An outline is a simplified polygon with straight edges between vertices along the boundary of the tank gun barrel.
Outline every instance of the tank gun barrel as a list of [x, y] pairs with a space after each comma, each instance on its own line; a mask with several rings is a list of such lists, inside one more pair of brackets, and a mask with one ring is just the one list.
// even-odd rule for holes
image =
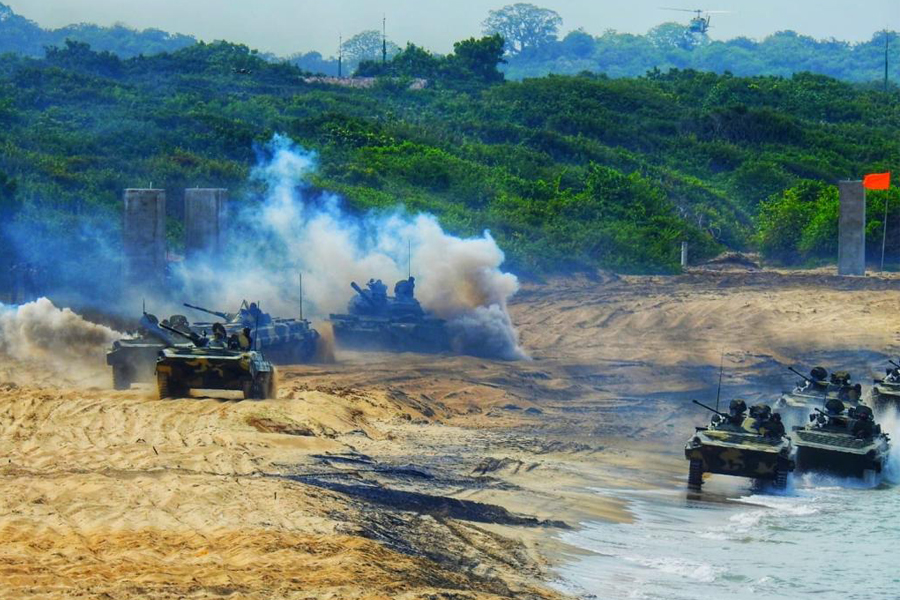
[[728, 415], [717, 410], [696, 400], [692, 400], [693, 403], [698, 405], [714, 413], [723, 417], [728, 417]]
[[888, 362], [894, 366], [898, 368], [900, 368], [900, 364], [890, 359], [888, 359]]
[[804, 375], [789, 365], [787, 368], [789, 370], [800, 377], [807, 382], [811, 382], [812, 381], [808, 376]]
[[374, 306], [375, 304], [374, 300], [362, 289], [360, 287], [356, 282], [351, 282], [351, 287], [362, 297], [370, 304]]
[[198, 347], [202, 347], [206, 345], [207, 339], [193, 332], [187, 333], [167, 325], [160, 323], [159, 327], [166, 330], [188, 339]]
[[232, 320], [233, 317], [234, 316], [228, 313], [211, 310], [206, 308], [194, 305], [187, 303], [183, 303], [183, 306], [209, 314], [213, 315], [228, 321]]

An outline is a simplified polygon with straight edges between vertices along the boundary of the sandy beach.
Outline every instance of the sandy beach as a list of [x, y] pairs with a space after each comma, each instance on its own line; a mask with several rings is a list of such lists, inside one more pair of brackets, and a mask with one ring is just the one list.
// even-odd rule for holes
[[573, 551], [559, 542], [559, 534], [589, 520], [629, 521], [628, 501], [592, 493], [591, 488], [680, 487], [686, 471], [681, 448], [693, 425], [704, 421], [689, 398], [714, 396], [719, 362], [724, 352], [727, 391], [768, 399], [795, 381], [785, 365], [810, 368], [812, 359], [850, 364], [858, 381], [868, 381], [898, 346], [898, 277], [837, 278], [832, 271], [756, 270], [733, 265], [691, 271], [675, 277], [574, 277], [526, 284], [509, 307], [530, 360], [509, 362], [450, 356], [337, 353], [337, 363], [281, 368], [278, 399], [258, 402], [208, 396], [160, 401], [150, 386], [112, 392], [102, 358], [68, 367], [59, 361], [6, 356], [0, 367], [0, 597], [57, 598], [557, 598], [554, 569]]

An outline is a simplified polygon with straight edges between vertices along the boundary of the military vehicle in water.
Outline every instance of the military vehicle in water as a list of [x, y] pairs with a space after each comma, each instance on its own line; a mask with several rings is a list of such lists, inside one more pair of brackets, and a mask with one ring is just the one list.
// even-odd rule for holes
[[365, 290], [354, 282], [350, 284], [356, 295], [349, 301], [348, 314], [330, 314], [336, 344], [349, 349], [427, 352], [443, 352], [452, 349], [445, 321], [427, 314], [414, 296], [414, 277], [396, 283], [393, 296], [388, 296], [387, 287], [379, 280], [370, 280]]
[[886, 369], [886, 375], [882, 378], [874, 378], [873, 385], [870, 396], [871, 405], [877, 409], [882, 409], [890, 407], [900, 408], [900, 364], [893, 361], [889, 361], [892, 367]]
[[[249, 303], [245, 300], [237, 313], [225, 313], [186, 303], [183, 306], [216, 316], [223, 320], [226, 331], [229, 336], [238, 335], [246, 328], [251, 330], [254, 341], [254, 349], [265, 352], [266, 357], [276, 364], [293, 364], [309, 362], [315, 357], [320, 336], [318, 332], [312, 328], [308, 320], [291, 318], [274, 318], [268, 313], [262, 312], [257, 303]], [[213, 322], [196, 322], [191, 325], [192, 332], [203, 335], [212, 330]]]
[[685, 446], [685, 457], [690, 461], [688, 483], [691, 488], [698, 489], [702, 486], [704, 473], [729, 475], [771, 482], [778, 489], [786, 488], [788, 475], [794, 469], [791, 440], [787, 437], [779, 413], [773, 413], [768, 405], [758, 404], [750, 408], [748, 417], [746, 403], [742, 400], [731, 400], [728, 415], [694, 400], [695, 403], [714, 413], [709, 426], [696, 428], [695, 433]]
[[797, 450], [797, 467], [803, 471], [820, 471], [842, 476], [869, 478], [881, 472], [888, 457], [890, 444], [888, 436], [874, 420], [872, 409], [866, 405], [847, 406], [837, 398], [829, 398], [825, 404], [825, 410], [817, 408], [809, 417], [809, 424], [793, 428], [792, 437]]
[[217, 327], [216, 336], [211, 340], [194, 332], [184, 332], [161, 324], [163, 329], [191, 341], [186, 345], [168, 346], [159, 351], [156, 366], [157, 386], [160, 399], [186, 397], [192, 389], [234, 390], [242, 391], [245, 399], [263, 399], [274, 398], [276, 393], [275, 371], [273, 365], [265, 359], [261, 352], [229, 348], [224, 328]]
[[804, 375], [791, 367], [787, 368], [802, 378], [791, 392], [784, 392], [774, 406], [775, 410], [779, 411], [789, 423], [802, 424], [814, 407], [823, 407], [828, 399], [835, 398], [847, 404], [856, 405], [861, 402], [862, 390], [860, 383], [852, 384], [850, 374], [845, 371], [836, 371], [829, 374], [823, 367], [817, 366], [811, 370], [809, 376]]
[[[112, 367], [113, 388], [117, 390], [128, 390], [132, 383], [147, 383], [153, 381], [158, 352], [167, 346], [176, 346], [179, 342], [171, 334], [160, 327], [158, 320], [154, 315], [145, 312], [140, 320], [138, 330], [128, 337], [115, 341], [106, 358], [107, 364]], [[189, 331], [187, 319], [180, 315], [173, 315], [167, 324], [183, 331]]]

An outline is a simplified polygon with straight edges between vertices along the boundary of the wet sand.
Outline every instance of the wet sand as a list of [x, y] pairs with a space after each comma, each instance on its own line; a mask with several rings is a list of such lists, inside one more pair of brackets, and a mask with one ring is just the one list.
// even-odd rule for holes
[[784, 364], [812, 367], [805, 359], [849, 361], [858, 380], [866, 382], [898, 345], [897, 320], [900, 280], [893, 278], [840, 279], [829, 273], [734, 270], [695, 270], [679, 277], [568, 278], [526, 285], [510, 308], [531, 361], [503, 362], [464, 357], [338, 353], [338, 363], [282, 368], [278, 400], [251, 402], [205, 397], [160, 402], [149, 387], [116, 392], [94, 384], [108, 375], [102, 365], [45, 369], [41, 361], [7, 358], [0, 366], [0, 580], [0, 597], [208, 598], [213, 597], [284, 598], [553, 598], [554, 567], [574, 551], [559, 541], [561, 533], [588, 521], [628, 522], [632, 517], [626, 495], [594, 494], [591, 489], [664, 489], [682, 485], [685, 466], [680, 450], [693, 425], [704, 421], [689, 399], [714, 397], [720, 353], [725, 352], [725, 392], [765, 398], [794, 383]]

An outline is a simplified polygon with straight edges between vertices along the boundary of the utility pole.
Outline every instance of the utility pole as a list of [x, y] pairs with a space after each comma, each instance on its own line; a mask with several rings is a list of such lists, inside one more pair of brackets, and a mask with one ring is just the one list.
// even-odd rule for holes
[[382, 48], [382, 54], [383, 64], [386, 64], [387, 60], [386, 32], [386, 13], [383, 16], [383, 25]]
[[339, 34], [339, 46], [338, 69], [338, 78], [342, 78], [342, 53], [343, 49], [342, 38], [342, 34]]
[[885, 42], [884, 67], [884, 91], [887, 92], [888, 90], [889, 57], [889, 37], [888, 30], [886, 29], [884, 30]]

